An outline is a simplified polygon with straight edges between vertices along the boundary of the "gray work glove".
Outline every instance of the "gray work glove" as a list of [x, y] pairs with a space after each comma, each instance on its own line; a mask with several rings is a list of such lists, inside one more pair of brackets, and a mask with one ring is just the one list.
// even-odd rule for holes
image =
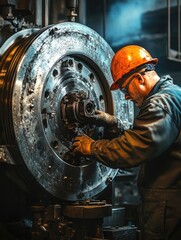
[[122, 121], [114, 116], [104, 112], [97, 110], [95, 112], [95, 124], [98, 126], [102, 126], [106, 127], [105, 136], [105, 138], [112, 139], [112, 138], [120, 136], [124, 131], [125, 130]]
[[99, 126], [109, 127], [113, 127], [117, 126], [118, 120], [115, 116], [109, 114], [102, 111], [96, 110], [95, 113], [95, 124]]

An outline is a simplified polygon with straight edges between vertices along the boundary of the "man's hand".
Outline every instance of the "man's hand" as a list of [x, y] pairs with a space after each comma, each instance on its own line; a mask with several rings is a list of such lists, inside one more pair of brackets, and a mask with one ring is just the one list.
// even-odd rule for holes
[[97, 110], [96, 109], [95, 114], [96, 125], [98, 125], [106, 127], [112, 127], [116, 126], [118, 121], [116, 117], [107, 113], [106, 113], [102, 111]]
[[94, 141], [93, 139], [85, 135], [81, 135], [83, 136], [79, 136], [75, 137], [75, 138], [72, 145], [72, 149], [73, 153], [77, 154], [78, 153], [82, 154], [83, 155], [87, 155], [85, 156], [91, 155], [91, 145]]

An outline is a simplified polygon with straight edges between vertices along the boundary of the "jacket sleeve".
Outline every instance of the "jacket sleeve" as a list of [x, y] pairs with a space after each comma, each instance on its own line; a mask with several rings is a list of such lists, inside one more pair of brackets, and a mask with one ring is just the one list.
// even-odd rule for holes
[[115, 168], [120, 168], [124, 169], [136, 166], [146, 161], [150, 161], [154, 159], [172, 145], [178, 135], [179, 131], [175, 123], [174, 123], [172, 114], [168, 111], [169, 107], [169, 102], [164, 103], [161, 98], [159, 100], [150, 101], [142, 108], [133, 125], [133, 128], [123, 132], [122, 136], [109, 140], [99, 140], [92, 143], [91, 148], [91, 152], [94, 157], [100, 162], [110, 167]]

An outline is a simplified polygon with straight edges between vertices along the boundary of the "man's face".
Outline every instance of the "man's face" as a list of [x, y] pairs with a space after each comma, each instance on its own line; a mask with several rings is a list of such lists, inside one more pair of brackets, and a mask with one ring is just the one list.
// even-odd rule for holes
[[134, 102], [137, 107], [141, 107], [145, 98], [145, 91], [143, 86], [144, 78], [140, 73], [135, 73], [137, 74], [134, 74], [127, 79], [120, 88], [121, 91], [125, 94], [125, 98], [126, 100], [130, 100]]

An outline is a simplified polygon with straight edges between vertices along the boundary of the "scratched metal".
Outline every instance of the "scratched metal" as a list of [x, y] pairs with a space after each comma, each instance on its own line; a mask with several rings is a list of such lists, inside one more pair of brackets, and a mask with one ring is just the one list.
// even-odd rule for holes
[[[96, 32], [88, 27], [78, 23], [64, 22], [38, 31], [32, 36], [28, 37], [17, 47], [22, 51], [13, 53], [18, 57], [12, 59], [12, 63], [3, 63], [2, 69], [6, 68], [7, 73], [2, 80], [7, 81], [8, 70], [13, 66], [13, 87], [11, 90], [3, 89], [4, 92], [12, 91], [10, 102], [10, 112], [12, 116], [12, 120], [8, 120], [10, 127], [6, 127], [6, 133], [10, 139], [14, 137], [18, 150], [17, 162], [24, 166], [24, 173], [31, 183], [32, 178], [38, 185], [51, 195], [62, 200], [75, 201], [75, 200], [92, 198], [105, 189], [109, 180], [114, 178], [117, 172], [117, 169], [111, 169], [99, 163], [94, 159], [82, 158], [77, 165], [75, 159], [67, 157], [71, 146], [72, 140], [68, 133], [65, 125], [62, 121], [60, 106], [63, 99], [68, 92], [85, 91], [95, 103], [98, 109], [114, 114], [122, 119], [126, 127], [131, 126], [133, 119], [133, 106], [131, 102], [125, 101], [124, 96], [120, 91], [109, 92], [109, 87], [112, 82], [110, 67], [111, 61], [114, 54], [112, 50], [105, 40]], [[96, 139], [104, 137], [104, 131], [101, 127], [91, 130], [87, 124], [80, 129], [86, 134]], [[9, 118], [4, 111], [4, 117]], [[15, 163], [16, 158], [14, 153]]]

